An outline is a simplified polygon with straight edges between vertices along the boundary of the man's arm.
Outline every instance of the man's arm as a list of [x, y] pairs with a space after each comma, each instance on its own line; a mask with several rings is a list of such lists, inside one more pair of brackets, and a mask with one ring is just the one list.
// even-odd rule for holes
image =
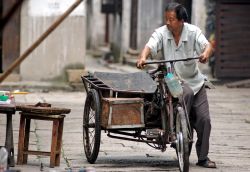
[[162, 49], [163, 43], [163, 34], [164, 34], [166, 30], [166, 26], [162, 26], [154, 31], [154, 32], [151, 36], [149, 40], [142, 51], [138, 57], [137, 64], [135, 65], [139, 68], [143, 68], [145, 62], [149, 55], [156, 56], [158, 51]]
[[202, 63], [204, 63], [208, 62], [209, 57], [211, 57], [213, 55], [214, 51], [214, 50], [210, 43], [208, 43], [205, 48], [204, 52], [200, 55], [200, 59], [198, 60]]
[[151, 49], [147, 46], [146, 45], [138, 57], [137, 63], [136, 64], [137, 68], [138, 68], [142, 69], [146, 60], [151, 53]]

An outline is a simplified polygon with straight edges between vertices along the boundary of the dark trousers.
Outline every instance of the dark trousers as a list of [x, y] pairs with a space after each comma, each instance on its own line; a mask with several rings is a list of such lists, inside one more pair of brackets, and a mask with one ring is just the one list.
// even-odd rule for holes
[[203, 85], [202, 87], [196, 95], [194, 95], [194, 94], [190, 87], [186, 84], [183, 85], [184, 95], [183, 93], [184, 100], [186, 104], [187, 110], [189, 114], [191, 127], [196, 130], [197, 134], [196, 150], [198, 158], [199, 161], [204, 160], [207, 158], [209, 150], [209, 140], [211, 128], [211, 123], [209, 111], [209, 107], [205, 88]]

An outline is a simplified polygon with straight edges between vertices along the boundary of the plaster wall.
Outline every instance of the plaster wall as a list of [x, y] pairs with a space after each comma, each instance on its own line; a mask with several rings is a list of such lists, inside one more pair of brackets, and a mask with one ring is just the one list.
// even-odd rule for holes
[[[84, 64], [84, 59], [86, 50], [85, 45], [86, 29], [85, 4], [81, 3], [49, 36], [23, 61], [20, 67], [20, 73], [23, 80], [30, 80], [37, 81], [51, 79], [62, 74], [65, 67], [72, 64]], [[72, 0], [45, 0], [41, 1], [33, 0], [27, 0], [22, 4], [21, 19], [21, 54], [35, 42], [51, 25], [57, 19], [76, 1]]]
[[205, 0], [193, 0], [192, 3], [193, 3], [192, 6], [192, 18], [191, 23], [197, 26], [202, 30], [203, 34], [205, 34], [205, 28], [207, 15], [206, 14]]
[[138, 7], [139, 5], [138, 14], [138, 32], [137, 43], [139, 51], [141, 49], [142, 49], [147, 42], [151, 35], [157, 27], [159, 27], [163, 25], [163, 9], [162, 11], [163, 1], [161, 0], [153, 0], [155, 1], [149, 0], [139, 0], [139, 2]]
[[122, 43], [121, 41], [122, 47], [122, 52], [120, 53], [124, 53], [129, 49], [130, 33], [130, 28], [131, 24], [130, 26], [131, 18], [131, 0], [125, 0], [125, 1], [123, 0], [123, 6], [122, 23]]

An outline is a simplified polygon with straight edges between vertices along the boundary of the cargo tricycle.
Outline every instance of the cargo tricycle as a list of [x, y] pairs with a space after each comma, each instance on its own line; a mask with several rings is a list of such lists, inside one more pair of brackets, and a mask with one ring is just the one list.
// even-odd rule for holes
[[165, 152], [168, 145], [176, 150], [177, 157], [180, 171], [189, 171], [189, 160], [190, 150], [193, 140], [192, 132], [182, 94], [174, 97], [171, 93], [166, 81], [165, 77], [168, 72], [174, 72], [174, 63], [180, 61], [195, 60], [193, 59], [182, 59], [178, 60], [169, 60], [149, 61], [144, 64], [157, 64], [157, 68], [146, 71], [131, 73], [117, 73], [97, 72], [82, 77], [83, 83], [87, 93], [84, 109], [83, 120], [83, 141], [86, 158], [89, 163], [95, 163], [99, 152], [102, 130], [104, 130], [108, 137], [113, 138], [145, 143], [154, 148]]

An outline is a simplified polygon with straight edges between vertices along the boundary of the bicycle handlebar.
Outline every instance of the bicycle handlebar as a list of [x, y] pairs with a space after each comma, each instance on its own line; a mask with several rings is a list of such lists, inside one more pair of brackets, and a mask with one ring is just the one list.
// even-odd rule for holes
[[201, 57], [195, 57], [193, 58], [180, 59], [172, 60], [160, 60], [148, 61], [144, 63], [144, 65], [151, 64], [167, 63], [171, 63], [181, 61], [186, 61], [198, 59]]

